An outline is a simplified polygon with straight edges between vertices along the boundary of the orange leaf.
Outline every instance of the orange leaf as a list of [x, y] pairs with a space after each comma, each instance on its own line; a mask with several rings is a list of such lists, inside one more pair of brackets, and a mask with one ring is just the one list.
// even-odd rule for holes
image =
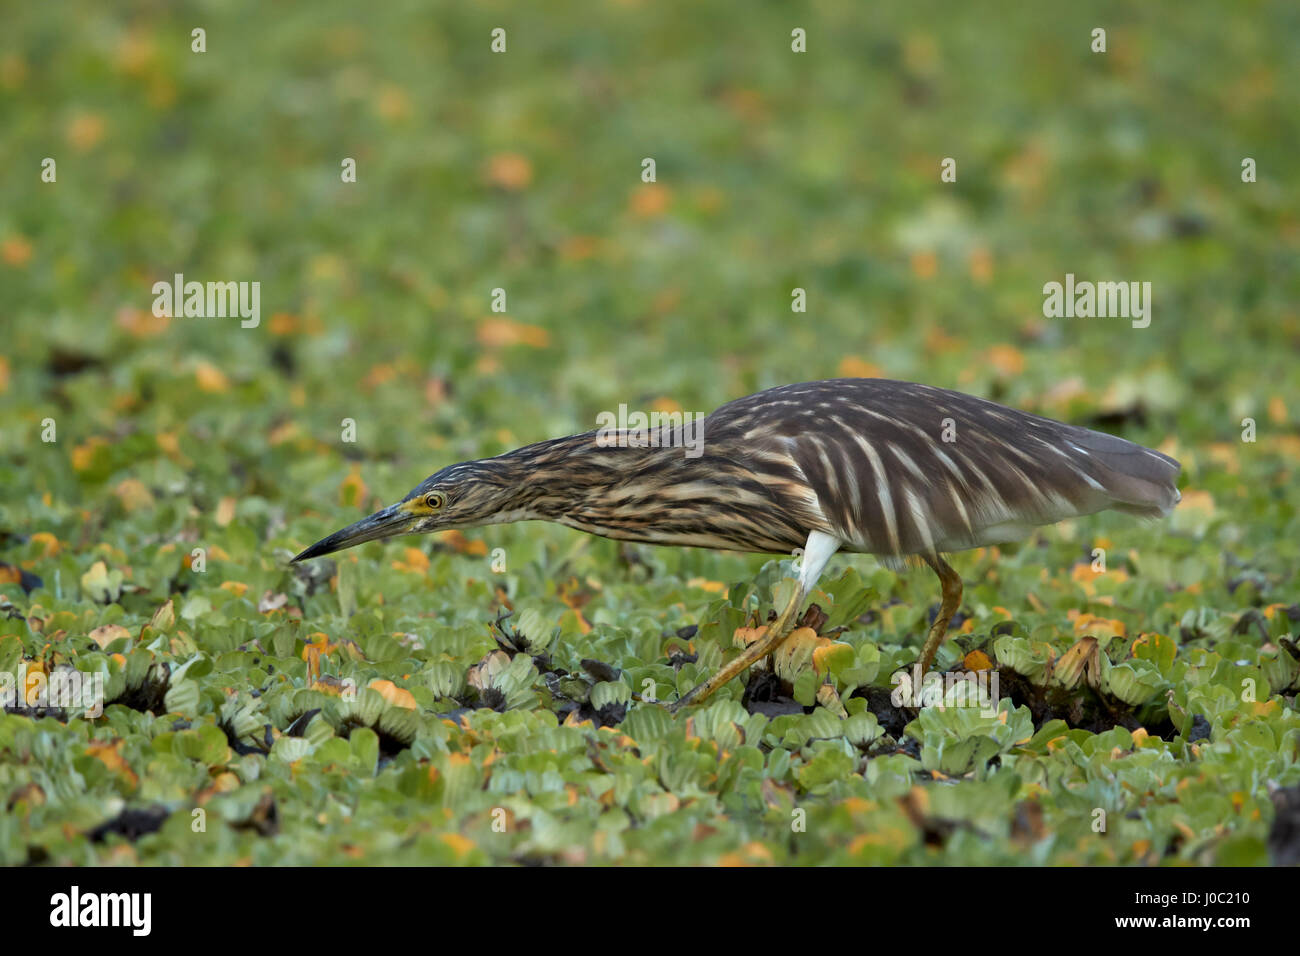
[[486, 541], [478, 540], [470, 540], [458, 530], [450, 530], [441, 534], [441, 540], [457, 553], [478, 557], [486, 556], [488, 552]]
[[858, 378], [877, 378], [883, 376], [883, 370], [877, 365], [854, 356], [845, 356], [838, 365], [838, 374], [843, 377]]
[[123, 758], [122, 751], [125, 741], [120, 738], [110, 743], [104, 742], [92, 742], [86, 749], [86, 754], [99, 760], [111, 771], [122, 777], [130, 783], [133, 789], [138, 783], [138, 777]]
[[1023, 374], [1026, 365], [1026, 361], [1023, 353], [1012, 345], [1000, 344], [992, 347], [984, 354], [988, 364], [1001, 375], [1007, 377]]
[[26, 265], [31, 258], [33, 249], [31, 244], [24, 236], [12, 236], [6, 238], [0, 245], [0, 256], [7, 266], [22, 267]]
[[912, 271], [918, 278], [925, 279], [933, 278], [937, 274], [938, 264], [937, 256], [932, 251], [918, 251], [911, 256], [910, 264]]
[[66, 136], [69, 144], [79, 151], [84, 151], [92, 148], [100, 142], [103, 137], [106, 127], [103, 117], [97, 114], [84, 112], [78, 112], [69, 121], [66, 131]]
[[971, 276], [978, 284], [987, 284], [993, 277], [993, 257], [987, 248], [980, 246], [972, 250], [969, 256], [968, 263]]
[[151, 310], [130, 308], [123, 307], [117, 311], [115, 319], [117, 325], [133, 337], [139, 339], [155, 337], [168, 329], [171, 319], [167, 316], [155, 316]]
[[655, 218], [664, 214], [671, 203], [671, 191], [666, 187], [656, 183], [645, 183], [634, 189], [630, 198], [629, 206], [633, 215], [639, 218]]
[[377, 691], [386, 701], [394, 706], [410, 710], [415, 710], [417, 705], [414, 696], [407, 690], [397, 687], [392, 681], [375, 679], [368, 686]]
[[492, 347], [502, 347], [522, 344], [537, 348], [549, 346], [549, 333], [545, 328], [515, 321], [504, 317], [486, 318], [479, 323], [476, 334], [477, 341], [482, 345]]
[[524, 189], [532, 182], [533, 174], [531, 162], [521, 154], [509, 152], [495, 154], [489, 160], [487, 170], [487, 179], [493, 185], [507, 190], [516, 191]]

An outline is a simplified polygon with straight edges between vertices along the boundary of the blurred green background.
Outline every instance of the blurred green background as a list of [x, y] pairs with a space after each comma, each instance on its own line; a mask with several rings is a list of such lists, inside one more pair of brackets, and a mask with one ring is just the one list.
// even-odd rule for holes
[[[985, 634], [995, 604], [1019, 614], [1040, 571], [1065, 581], [1094, 534], [1117, 535], [1232, 626], [1247, 610], [1295, 603], [1300, 405], [1300, 108], [1300, 6], [1285, 2], [905, 4], [608, 1], [589, 4], [28, 3], [9, 8], [0, 52], [0, 556], [12, 569], [4, 590], [24, 656], [75, 656], [91, 627], [121, 621], [134, 633], [167, 598], [199, 595], [225, 617], [188, 617], [198, 653], [204, 624], [249, 638], [293, 626], [287, 659], [303, 662], [308, 633], [346, 634], [350, 609], [327, 595], [295, 595], [301, 623], [221, 604], [291, 590], [282, 557], [410, 488], [443, 465], [594, 427], [598, 411], [619, 407], [706, 410], [769, 385], [844, 375], [877, 375], [957, 388], [1054, 417], [1114, 430], [1183, 461], [1186, 504], [1164, 532], [1105, 517], [1046, 535], [1050, 557], [1008, 549], [1005, 574], [1024, 583], [968, 600]], [[372, 545], [352, 555], [354, 600], [386, 633], [465, 625], [484, 638], [497, 606], [482, 551], [506, 548], [508, 594], [557, 620], [565, 611], [561, 576], [587, 582], [585, 623], [657, 632], [696, 622], [716, 592], [697, 585], [753, 576], [765, 558], [641, 548], [650, 579], [617, 546], [558, 528], [529, 525], [470, 532], [465, 539]], [[9, 861], [47, 843], [56, 858], [90, 859], [104, 847], [54, 835], [104, 815], [105, 793], [139, 803], [144, 793], [115, 780], [47, 799], [0, 839]], [[1042, 285], [1065, 277], [1153, 283], [1153, 321], [1044, 318]], [[262, 321], [152, 317], [152, 284], [177, 272], [194, 281], [260, 281]], [[800, 858], [738, 822], [716, 847], [679, 852], [675, 830], [634, 859], [712, 862], [755, 839], [776, 859]], [[916, 610], [895, 636], [906, 646], [929, 601], [933, 582], [875, 575], [871, 586]], [[218, 850], [150, 848], [151, 861], [262, 859], [242, 829]], [[1149, 586], [1113, 611], [1138, 629], [1172, 627], [1190, 603], [1151, 623], [1162, 594]], [[106, 610], [76, 583], [98, 560], [136, 586]], [[391, 579], [409, 544], [434, 560], [418, 587]], [[19, 621], [51, 612], [77, 622], [51, 643]], [[181, 565], [195, 546], [214, 549], [208, 586]], [[467, 852], [479, 860], [550, 854], [545, 844]], [[583, 859], [612, 858], [581, 825], [557, 844], [586, 846]], [[203, 786], [202, 774], [149, 797], [182, 804]], [[1245, 859], [1260, 857], [1269, 810], [1247, 826]], [[880, 859], [918, 861], [928, 851], [909, 836]], [[301, 859], [333, 860], [341, 844], [329, 838]], [[45, 582], [29, 595], [18, 587], [17, 567]], [[1077, 859], [1143, 860], [1132, 848]], [[828, 840], [808, 859], [833, 859], [844, 841]], [[507, 30], [507, 53], [489, 51], [493, 28]], [[807, 30], [807, 53], [791, 52], [791, 29]], [[943, 158], [956, 159], [957, 182], [939, 182]], [[792, 289], [807, 290], [807, 313], [791, 313]], [[1244, 591], [1225, 583], [1244, 564], [1252, 584]], [[1107, 29], [1107, 52], [1091, 53], [1093, 28]], [[340, 182], [343, 158], [356, 159], [357, 182]], [[1242, 158], [1258, 163], [1258, 182], [1242, 183]], [[57, 183], [40, 181], [44, 158], [57, 161]], [[206, 29], [206, 53], [191, 52], [193, 28]], [[657, 183], [640, 181], [645, 157], [656, 160]], [[343, 419], [356, 421], [356, 444], [340, 441]], [[1257, 421], [1258, 441], [1241, 441], [1245, 417]], [[1167, 820], [1154, 852], [1173, 853]], [[490, 310], [495, 288], [507, 293], [505, 314]], [[449, 654], [467, 667], [487, 648]], [[556, 660], [587, 656], [576, 639]], [[303, 820], [329, 813], [305, 799]], [[469, 832], [466, 817], [433, 828]]]

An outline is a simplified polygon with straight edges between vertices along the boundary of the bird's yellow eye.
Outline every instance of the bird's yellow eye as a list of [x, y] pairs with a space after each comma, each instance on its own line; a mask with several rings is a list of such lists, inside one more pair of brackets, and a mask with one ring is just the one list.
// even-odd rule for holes
[[446, 499], [445, 495], [439, 492], [431, 492], [425, 495], [424, 501], [425, 505], [432, 510], [439, 510], [444, 507], [446, 503]]

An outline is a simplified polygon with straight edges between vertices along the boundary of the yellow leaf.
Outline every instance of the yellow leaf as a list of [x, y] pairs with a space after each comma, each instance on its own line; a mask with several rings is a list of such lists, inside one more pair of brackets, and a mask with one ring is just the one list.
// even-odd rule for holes
[[48, 558], [56, 556], [60, 553], [61, 547], [59, 540], [52, 534], [48, 532], [36, 532], [31, 537], [30, 541], [35, 544], [39, 544], [42, 548], [42, 552], [41, 557]]
[[115, 317], [116, 324], [134, 338], [142, 339], [155, 337], [166, 331], [172, 319], [168, 316], [155, 316], [151, 309], [131, 308], [124, 307], [117, 310]]
[[814, 669], [820, 674], [828, 673], [831, 655], [846, 655], [846, 662], [851, 662], [853, 658], [853, 653], [851, 645], [817, 636], [817, 646], [813, 653], [813, 661]]
[[174, 602], [170, 599], [157, 609], [151, 618], [149, 626], [161, 631], [167, 631], [174, 625], [175, 621]]
[[1268, 405], [1268, 417], [1271, 423], [1279, 425], [1285, 424], [1288, 418], [1286, 405], [1280, 395], [1275, 395], [1270, 398]]
[[81, 586], [94, 600], [108, 600], [116, 598], [115, 590], [104, 561], [95, 561], [87, 572], [81, 576]]
[[1126, 626], [1123, 621], [1116, 619], [1107, 619], [1085, 612], [1080, 612], [1072, 608], [1066, 615], [1073, 620], [1075, 632], [1080, 634], [1087, 632], [1091, 635], [1101, 638], [1126, 637]]
[[562, 260], [569, 261], [580, 261], [597, 256], [601, 249], [601, 241], [598, 237], [583, 235], [575, 235], [565, 238], [560, 245], [559, 253]]
[[92, 148], [102, 140], [107, 126], [102, 116], [82, 111], [74, 114], [67, 125], [66, 132], [67, 141], [75, 150], [84, 151]]
[[114, 488], [113, 493], [122, 504], [124, 509], [129, 513], [144, 509], [151, 509], [154, 505], [154, 497], [145, 484], [136, 478], [126, 478]]
[[178, 436], [175, 432], [161, 432], [156, 435], [155, 439], [159, 449], [170, 458], [174, 459], [180, 457], [180, 452]]
[[467, 855], [476, 848], [476, 844], [472, 841], [458, 833], [450, 832], [440, 834], [440, 839], [456, 853], [459, 859]]
[[94, 641], [102, 650], [112, 642], [121, 638], [131, 639], [130, 633], [126, 628], [119, 625], [111, 624], [95, 628], [88, 633], [88, 637]]
[[710, 593], [725, 594], [727, 587], [724, 582], [714, 581], [699, 577], [688, 579], [687, 585], [688, 587], [700, 589]]
[[751, 841], [735, 852], [724, 854], [717, 860], [717, 865], [723, 867], [738, 867], [768, 865], [773, 864], [773, 857], [771, 851], [762, 843], [755, 841]]
[[401, 88], [391, 84], [384, 87], [380, 92], [376, 102], [376, 110], [382, 118], [391, 121], [397, 121], [407, 118], [410, 114], [410, 101], [406, 92]]
[[271, 334], [279, 336], [286, 336], [298, 331], [300, 324], [298, 317], [292, 313], [277, 312], [272, 315], [267, 327]]
[[297, 423], [292, 421], [286, 421], [272, 429], [268, 436], [268, 444], [273, 447], [284, 443], [296, 437], [300, 431]]
[[195, 375], [197, 384], [200, 390], [207, 393], [219, 393], [227, 391], [230, 387], [227, 377], [215, 366], [206, 360], [202, 360], [195, 366]]
[[106, 440], [98, 436], [93, 436], [84, 443], [73, 447], [71, 456], [74, 469], [78, 471], [84, 471], [89, 469], [94, 465], [97, 451], [107, 446]]
[[839, 645], [829, 639], [818, 636], [811, 627], [795, 628], [781, 643], [772, 656], [772, 666], [775, 673], [787, 680], [794, 681], [800, 671], [812, 662], [816, 670], [822, 670], [816, 666], [818, 651], [824, 655], [838, 649]]
[[215, 522], [220, 527], [228, 526], [234, 520], [237, 503], [236, 499], [230, 496], [226, 496], [219, 500], [215, 514]]
[[361, 507], [366, 499], [368, 492], [367, 487], [360, 475], [359, 465], [354, 464], [350, 473], [340, 486], [340, 501], [344, 506]]
[[1177, 507], [1181, 510], [1199, 510], [1208, 515], [1213, 515], [1215, 511], [1215, 505], [1212, 495], [1207, 491], [1196, 489], [1185, 489], [1182, 493], [1182, 498]]
[[651, 402], [650, 407], [652, 411], [670, 414], [683, 411], [682, 406], [676, 401], [668, 397], [659, 397]]

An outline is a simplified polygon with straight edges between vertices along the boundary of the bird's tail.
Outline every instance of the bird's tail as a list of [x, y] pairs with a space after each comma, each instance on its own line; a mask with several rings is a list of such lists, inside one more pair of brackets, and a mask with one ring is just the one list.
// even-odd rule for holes
[[1157, 518], [1167, 516], [1182, 498], [1176, 484], [1181, 468], [1180, 463], [1172, 457], [1114, 436], [1078, 427], [1070, 436], [1070, 441], [1085, 451], [1089, 475], [1110, 499], [1109, 508], [1142, 517]]

